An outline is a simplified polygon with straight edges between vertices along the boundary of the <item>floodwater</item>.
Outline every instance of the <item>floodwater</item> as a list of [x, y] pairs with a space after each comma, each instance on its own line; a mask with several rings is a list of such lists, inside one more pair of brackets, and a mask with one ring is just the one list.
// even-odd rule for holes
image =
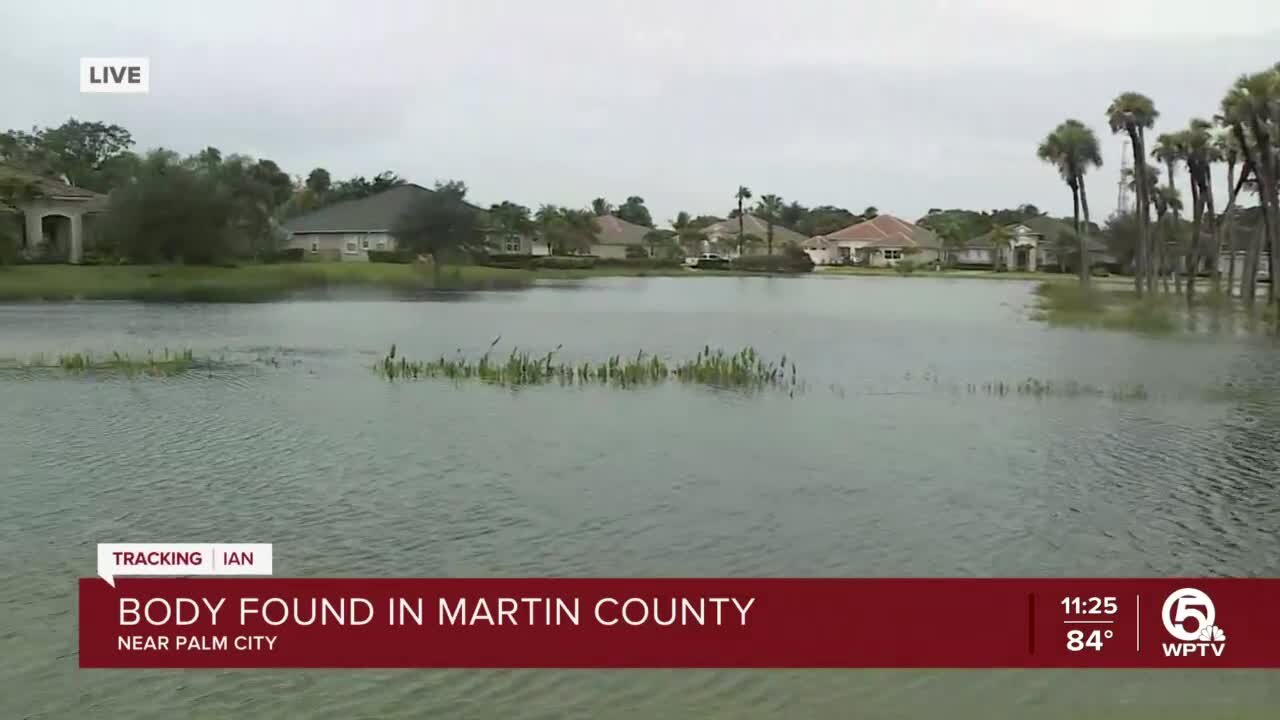
[[[764, 718], [1183, 718], [1280, 716], [1280, 674], [1265, 672], [965, 671], [485, 671], [80, 672], [76, 669], [75, 578], [93, 575], [96, 542], [205, 539], [275, 543], [275, 573], [284, 576], [1280, 576], [1280, 349], [1274, 339], [1148, 338], [1116, 332], [1051, 329], [1027, 319], [1031, 284], [959, 279], [815, 278], [618, 278], [542, 285], [522, 291], [446, 295], [418, 302], [336, 299], [265, 304], [169, 305], [106, 303], [0, 305], [0, 357], [178, 348], [233, 362], [232, 368], [171, 378], [97, 379], [11, 371], [0, 373], [0, 718]], [[496, 352], [516, 347], [596, 360], [639, 351], [689, 358], [705, 345], [792, 358], [809, 387], [794, 396], [670, 386], [639, 389], [539, 387], [513, 390], [440, 381], [388, 384], [368, 368], [394, 342], [407, 357], [482, 351], [500, 336]], [[1148, 399], [1003, 395], [954, 389], [1024, 378], [1146, 388]]]

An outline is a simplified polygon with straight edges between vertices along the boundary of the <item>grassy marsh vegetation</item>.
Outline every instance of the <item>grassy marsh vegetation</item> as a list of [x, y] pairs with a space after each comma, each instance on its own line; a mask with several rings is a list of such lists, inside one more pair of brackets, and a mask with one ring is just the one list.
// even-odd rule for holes
[[426, 361], [413, 361], [398, 355], [396, 346], [392, 345], [387, 355], [372, 367], [377, 374], [389, 380], [439, 378], [477, 381], [506, 386], [554, 384], [565, 385], [608, 385], [623, 388], [658, 384], [671, 381], [717, 387], [746, 389], [779, 388], [793, 392], [801, 387], [794, 364], [784, 356], [776, 363], [766, 361], [751, 347], [732, 353], [704, 347], [694, 358], [672, 364], [658, 356], [639, 350], [634, 357], [613, 356], [602, 362], [565, 363], [555, 359], [560, 346], [550, 352], [537, 355], [515, 348], [504, 358], [491, 355], [496, 339], [485, 354], [474, 360], [458, 355]]
[[1140, 298], [1132, 291], [1106, 290], [1069, 283], [1052, 283], [1044, 282], [1037, 287], [1038, 307], [1032, 318], [1057, 326], [1089, 327], [1132, 331], [1157, 335], [1172, 333], [1178, 329], [1176, 307], [1169, 298], [1159, 297]]
[[206, 361], [197, 360], [191, 350], [171, 351], [167, 348], [158, 354], [149, 350], [144, 356], [137, 357], [117, 352], [100, 355], [84, 352], [60, 354], [55, 357], [37, 355], [26, 361], [16, 361], [0, 364], [0, 368], [23, 370], [61, 370], [74, 375], [101, 373], [123, 374], [130, 377], [140, 375], [159, 377], [179, 375], [194, 369], [211, 365]]

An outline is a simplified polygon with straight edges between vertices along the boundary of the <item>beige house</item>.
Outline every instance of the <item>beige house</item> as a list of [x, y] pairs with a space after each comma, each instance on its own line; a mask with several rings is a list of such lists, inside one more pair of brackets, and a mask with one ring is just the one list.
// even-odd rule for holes
[[[732, 218], [707, 226], [703, 232], [707, 239], [702, 252], [718, 252], [730, 258], [738, 254], [738, 242], [739, 226], [737, 218]], [[743, 250], [742, 255], [765, 255], [770, 251], [767, 242], [769, 231], [768, 223], [757, 216], [748, 213], [743, 215], [742, 222], [743, 235], [759, 238], [760, 242], [747, 245]], [[809, 239], [800, 233], [774, 223], [772, 253], [777, 256], [782, 253], [785, 246], [790, 243], [802, 246]]]
[[21, 216], [18, 253], [29, 258], [42, 257], [61, 259], [77, 264], [82, 262], [90, 233], [87, 228], [96, 214], [107, 211], [108, 196], [55, 180], [18, 170], [8, 166], [0, 166], [0, 189], [8, 198], [7, 211], [0, 210], [0, 216]]
[[[948, 261], [952, 266], [991, 268], [996, 261], [1005, 269], [1030, 272], [1077, 268], [1079, 252], [1073, 226], [1069, 223], [1049, 217], [1041, 216], [1003, 226], [1008, 237], [996, 258], [992, 231], [971, 239], [962, 246], [951, 248], [948, 252]], [[1093, 237], [1085, 237], [1090, 266], [1109, 266], [1115, 263], [1105, 244]]]
[[654, 229], [623, 220], [613, 215], [600, 215], [595, 218], [598, 230], [595, 243], [591, 245], [589, 254], [603, 258], [626, 258], [628, 245], [646, 247], [645, 236]]
[[889, 215], [879, 215], [872, 219], [853, 224], [836, 232], [809, 238], [803, 246], [816, 265], [841, 264], [855, 264], [873, 267], [892, 267], [906, 259], [918, 264], [926, 264], [938, 261], [941, 253], [941, 242], [933, 231]]

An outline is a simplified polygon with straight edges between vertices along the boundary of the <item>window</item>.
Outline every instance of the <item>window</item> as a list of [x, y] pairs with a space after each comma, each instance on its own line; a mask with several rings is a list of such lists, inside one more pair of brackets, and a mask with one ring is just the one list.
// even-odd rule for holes
[[885, 260], [902, 260], [902, 251], [898, 249], [885, 249], [883, 252], [883, 256]]
[[850, 259], [851, 255], [851, 249], [847, 246], [838, 246], [838, 257], [842, 260], [846, 260]]
[[310, 244], [310, 252], [314, 254], [314, 253], [318, 253], [319, 249], [319, 244], [318, 240], [312, 240]]
[[354, 240], [347, 240], [345, 244], [346, 252], [350, 254], [353, 254], [357, 252], [357, 242]]
[[520, 253], [522, 250], [522, 246], [521, 237], [514, 235], [506, 236], [504, 247], [505, 251], [509, 253]]
[[362, 238], [361, 243], [361, 248], [367, 251], [370, 247], [370, 243], [367, 236]]
[[385, 249], [386, 244], [384, 240], [379, 240], [376, 244], [376, 249], [381, 250]]

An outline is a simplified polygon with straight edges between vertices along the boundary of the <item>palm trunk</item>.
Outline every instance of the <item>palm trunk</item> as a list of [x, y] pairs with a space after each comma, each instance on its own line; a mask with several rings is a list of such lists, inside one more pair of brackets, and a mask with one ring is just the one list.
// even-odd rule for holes
[[743, 253], [744, 235], [743, 198], [739, 197], [738, 202], [738, 226], [739, 224], [737, 243], [737, 253], [740, 257]]
[[1134, 176], [1136, 180], [1136, 208], [1135, 217], [1137, 232], [1136, 250], [1137, 258], [1134, 277], [1136, 294], [1141, 297], [1147, 288], [1147, 280], [1149, 268], [1149, 260], [1146, 228], [1145, 153], [1142, 135], [1136, 127], [1129, 127], [1127, 131], [1130, 137], [1134, 163]]
[[[1176, 263], [1182, 260], [1184, 253], [1178, 252], [1175, 257], [1175, 265], [1173, 273], [1175, 295], [1183, 295], [1182, 277], [1181, 273], [1177, 272]], [[1175, 214], [1172, 228], [1166, 228], [1166, 233], [1169, 238], [1176, 240], [1176, 225], [1177, 217]]]
[[1220, 245], [1217, 241], [1216, 227], [1217, 223], [1213, 193], [1212, 176], [1211, 168], [1206, 165], [1203, 169], [1201, 175], [1201, 196], [1205, 214], [1202, 219], [1210, 239], [1213, 243], [1208, 249], [1211, 266], [1211, 281], [1214, 294], [1220, 293], [1220, 274], [1218, 270], [1218, 262], [1220, 255]]
[[1087, 250], [1084, 237], [1081, 233], [1080, 224], [1081, 202], [1081, 195], [1079, 187], [1079, 180], [1077, 177], [1071, 186], [1073, 197], [1073, 225], [1076, 236], [1079, 253], [1079, 278], [1082, 286], [1087, 285], [1089, 281], [1089, 264]]
[[1198, 180], [1199, 171], [1191, 170], [1191, 183], [1193, 210], [1192, 229], [1186, 262], [1188, 270], [1186, 286], [1186, 291], [1188, 302], [1193, 300], [1195, 291], [1196, 271], [1199, 260], [1198, 248], [1200, 235], [1200, 230], [1203, 217], [1203, 198]]
[[767, 254], [772, 257], [773, 254], [774, 227], [772, 221], [769, 221], [767, 225]]
[[[1236, 247], [1234, 234], [1231, 230], [1232, 214], [1238, 190], [1235, 183], [1235, 161], [1228, 162], [1227, 174], [1229, 195], [1227, 207], [1224, 212], [1224, 220], [1215, 230], [1215, 243], [1220, 249], [1224, 240], [1222, 236], [1225, 232], [1228, 248], [1228, 263], [1225, 294], [1228, 298], [1233, 297], [1233, 286], [1235, 265]], [[1220, 258], [1216, 264], [1220, 266]]]
[[1085, 232], [1086, 236], [1091, 232], [1091, 223], [1090, 214], [1085, 184], [1083, 174], [1077, 178], [1077, 183], [1079, 187], [1080, 202], [1083, 215]]

